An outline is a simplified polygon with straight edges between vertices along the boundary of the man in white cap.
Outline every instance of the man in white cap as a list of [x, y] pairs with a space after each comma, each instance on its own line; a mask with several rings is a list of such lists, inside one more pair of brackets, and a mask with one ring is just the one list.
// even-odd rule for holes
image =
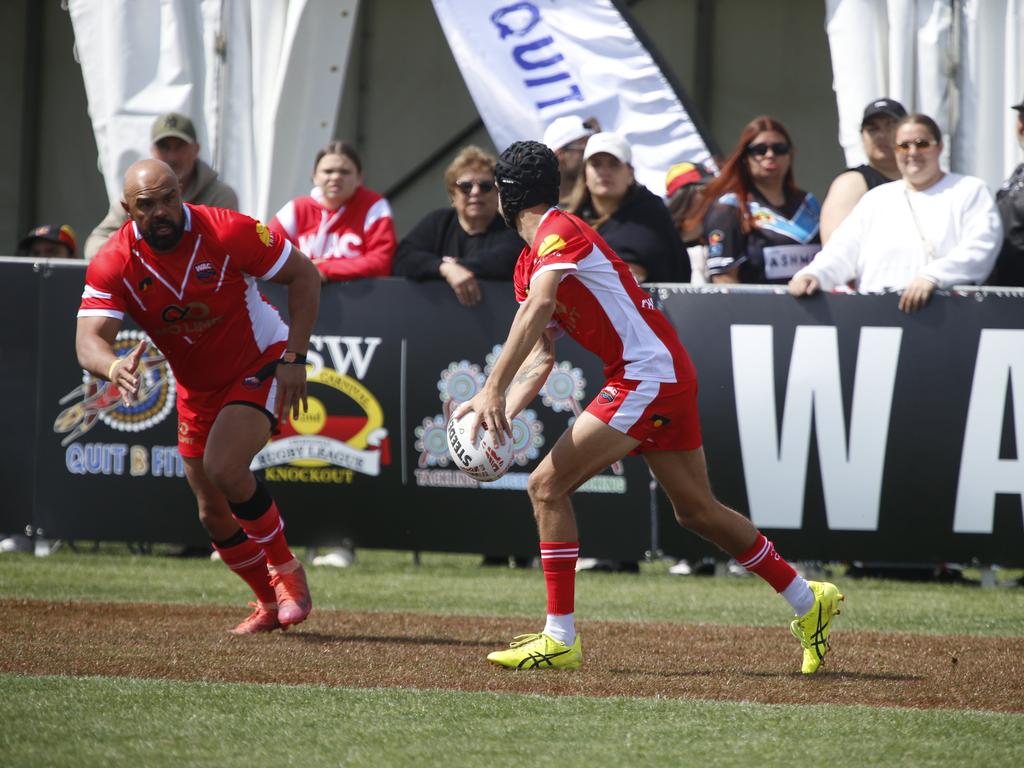
[[559, 192], [559, 205], [564, 207], [568, 204], [569, 198], [583, 167], [583, 154], [588, 138], [599, 130], [596, 118], [583, 119], [575, 115], [566, 115], [555, 119], [545, 130], [542, 142], [553, 151], [558, 160], [561, 177]]

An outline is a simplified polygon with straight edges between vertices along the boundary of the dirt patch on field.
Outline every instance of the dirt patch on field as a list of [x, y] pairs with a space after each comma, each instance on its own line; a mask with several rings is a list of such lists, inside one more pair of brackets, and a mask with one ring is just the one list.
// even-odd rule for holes
[[353, 687], [405, 687], [559, 695], [630, 696], [741, 700], [769, 703], [833, 703], [1024, 712], [1024, 639], [845, 632], [838, 623], [828, 665], [814, 677], [799, 674], [800, 649], [786, 629], [655, 623], [587, 622], [582, 625], [586, 662], [578, 672], [513, 672], [490, 666], [483, 657], [534, 624], [520, 620], [385, 613], [315, 612], [306, 623], [284, 633], [236, 638], [224, 631], [246, 615], [237, 609], [180, 605], [120, 604], [0, 600], [0, 673], [119, 676], [197, 681], [331, 685]]

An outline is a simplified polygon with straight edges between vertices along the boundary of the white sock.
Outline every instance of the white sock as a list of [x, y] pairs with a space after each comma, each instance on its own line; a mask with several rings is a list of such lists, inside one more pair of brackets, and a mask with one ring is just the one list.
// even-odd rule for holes
[[801, 617], [813, 608], [815, 598], [813, 592], [804, 578], [797, 574], [787, 588], [780, 593], [789, 603], [792, 607], [796, 616]]
[[547, 614], [546, 624], [543, 633], [569, 646], [575, 642], [576, 633], [574, 619], [574, 614], [557, 615], [553, 614]]

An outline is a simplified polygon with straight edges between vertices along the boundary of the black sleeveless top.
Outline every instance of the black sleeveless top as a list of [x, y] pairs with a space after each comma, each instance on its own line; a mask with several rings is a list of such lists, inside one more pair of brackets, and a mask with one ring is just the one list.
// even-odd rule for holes
[[849, 169], [860, 173], [864, 179], [869, 190], [886, 183], [892, 181], [878, 171], [865, 163], [855, 168]]

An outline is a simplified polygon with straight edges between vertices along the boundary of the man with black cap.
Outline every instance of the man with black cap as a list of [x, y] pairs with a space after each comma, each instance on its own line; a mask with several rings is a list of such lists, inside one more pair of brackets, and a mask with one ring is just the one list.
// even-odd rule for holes
[[501, 155], [496, 170], [500, 213], [528, 244], [520, 254], [513, 277], [519, 307], [496, 365], [479, 393], [454, 411], [455, 419], [474, 411], [477, 422], [497, 432], [499, 443], [511, 438], [510, 420], [537, 395], [554, 365], [553, 341], [559, 328], [602, 359], [607, 382], [530, 475], [527, 489], [539, 530], [541, 561], [547, 589], [547, 620], [542, 632], [517, 636], [508, 649], [488, 654], [488, 662], [511, 669], [579, 669], [583, 660], [581, 640], [574, 623], [575, 568], [579, 551], [579, 538], [570, 495], [590, 478], [630, 453], [640, 453], [672, 502], [679, 523], [711, 541], [769, 583], [790, 603], [796, 615], [790, 628], [803, 647], [803, 673], [816, 672], [827, 653], [831, 622], [842, 598], [834, 584], [804, 581], [747, 518], [716, 501], [709, 486], [699, 424], [696, 372], [673, 327], [606, 242], [580, 218], [556, 208], [559, 186], [558, 160], [544, 143], [516, 142]]
[[[1017, 166], [1011, 175], [996, 193], [996, 200], [1004, 230], [1004, 241], [994, 269], [987, 282], [991, 285], [1014, 286], [1019, 287], [1024, 286], [1024, 163]], [[1012, 107], [1016, 112], [1016, 129], [1019, 142], [1024, 149], [1024, 100]]]
[[893, 99], [881, 98], [868, 103], [864, 111], [861, 126], [862, 143], [867, 163], [845, 171], [836, 177], [830, 187], [821, 208], [820, 221], [821, 238], [823, 245], [843, 220], [847, 217], [857, 203], [869, 189], [901, 178], [896, 163], [893, 139], [896, 122], [907, 114], [903, 105]]
[[[151, 129], [151, 156], [168, 164], [179, 179], [184, 201], [196, 205], [206, 205], [238, 211], [238, 199], [234, 190], [227, 184], [219, 180], [216, 172], [198, 156], [202, 145], [198, 143], [196, 130], [191, 119], [179, 113], [172, 112], [160, 116], [154, 122]], [[110, 209], [107, 215], [88, 237], [84, 247], [85, 260], [91, 260], [111, 235], [121, 227], [127, 217], [118, 200]]]
[[77, 254], [77, 240], [73, 229], [68, 225], [43, 224], [30, 230], [24, 238], [18, 243], [18, 255], [39, 258], [75, 258]]

